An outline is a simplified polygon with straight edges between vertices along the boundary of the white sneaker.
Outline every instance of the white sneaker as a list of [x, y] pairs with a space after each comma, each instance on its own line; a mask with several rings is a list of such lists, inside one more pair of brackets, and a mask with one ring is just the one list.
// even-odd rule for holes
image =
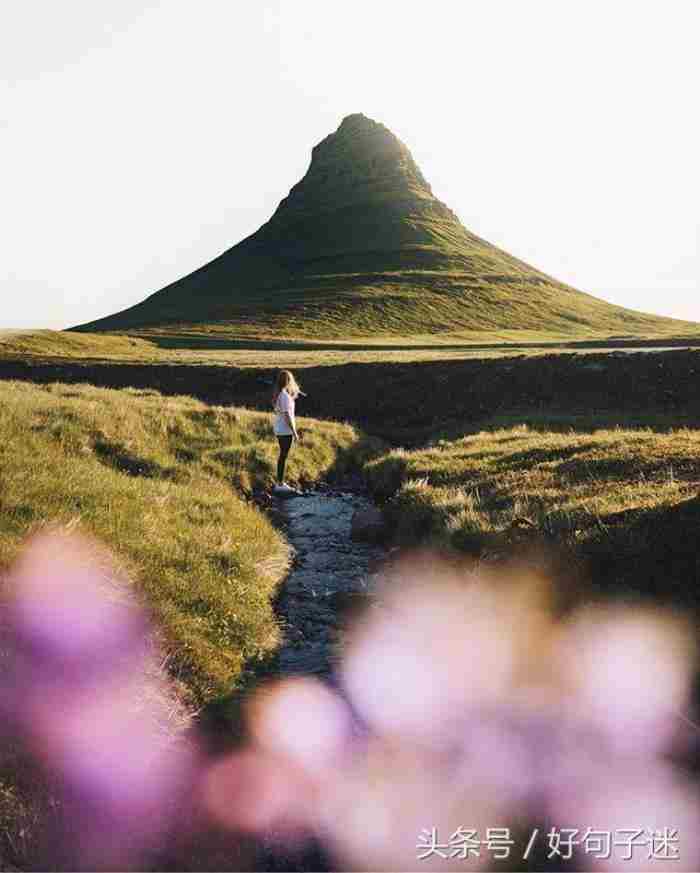
[[297, 494], [298, 492], [293, 488], [284, 482], [275, 485], [273, 490], [275, 494], [286, 495]]

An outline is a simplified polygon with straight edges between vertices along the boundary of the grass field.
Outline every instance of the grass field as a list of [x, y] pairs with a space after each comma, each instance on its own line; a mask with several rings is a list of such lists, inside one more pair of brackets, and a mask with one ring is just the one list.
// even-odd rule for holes
[[[538, 430], [525, 425], [483, 432], [452, 441], [441, 440], [432, 448], [413, 451], [395, 450], [368, 464], [368, 475], [375, 491], [386, 496], [397, 493], [397, 515], [400, 530], [409, 539], [417, 535], [416, 522], [458, 541], [476, 534], [484, 537], [510, 529], [519, 520], [547, 531], [577, 538], [586, 537], [610, 515], [629, 509], [642, 510], [673, 504], [696, 493], [700, 487], [700, 431], [687, 429], [658, 433], [648, 429], [601, 429], [586, 433], [563, 430], [561, 420], [556, 430], [545, 423]], [[404, 512], [413, 503], [425, 512]]]
[[288, 339], [267, 335], [246, 336], [234, 330], [215, 329], [207, 330], [195, 325], [182, 330], [143, 330], [129, 334], [87, 333], [48, 330], [0, 332], [0, 359], [49, 360], [65, 360], [81, 362], [232, 366], [246, 368], [302, 368], [353, 363], [403, 363], [450, 360], [498, 358], [517, 354], [533, 356], [575, 349], [581, 353], [626, 348], [700, 346], [700, 326], [690, 326], [683, 332], [675, 322], [673, 330], [633, 334], [597, 333], [576, 337], [570, 335], [522, 330], [456, 332], [441, 334], [420, 334], [398, 338], [393, 336], [354, 339], [350, 337], [326, 341], [315, 339]]
[[700, 607], [696, 532], [700, 513], [700, 430], [693, 428], [636, 427], [623, 425], [610, 429], [591, 420], [587, 426], [569, 416], [525, 415], [532, 423], [492, 428], [459, 439], [441, 440], [430, 447], [411, 451], [396, 449], [368, 463], [366, 471], [374, 492], [387, 499], [386, 509], [398, 539], [405, 543], [425, 542], [466, 551], [478, 557], [500, 553], [515, 554], [527, 544], [566, 550], [588, 562], [594, 586], [616, 594], [632, 592], [658, 595], [667, 605]]
[[[4, 381], [0, 386], [0, 566], [8, 567], [28, 533], [47, 524], [59, 524], [91, 533], [113, 549], [156, 616], [170, 644], [172, 668], [201, 701], [234, 686], [245, 660], [262, 656], [276, 645], [277, 635], [270, 600], [287, 567], [288, 553], [284, 540], [258, 508], [242, 499], [245, 492], [269, 483], [277, 454], [268, 415], [239, 409], [213, 408], [187, 397], [165, 398], [153, 391], [112, 391], [85, 386], [48, 385], [43, 387]], [[312, 481], [330, 470], [360, 440], [351, 426], [317, 422], [312, 429], [299, 420], [307, 439], [289, 456], [289, 481]]]
[[[275, 644], [269, 626], [238, 610], [238, 623], [224, 631], [221, 618], [232, 602], [214, 595], [193, 619], [192, 597], [182, 592], [194, 575], [206, 589], [216, 589], [234, 566], [242, 577], [238, 597], [248, 604], [263, 589], [267, 594], [250, 609], [260, 616], [272, 588], [253, 584], [252, 555], [282, 555], [285, 547], [263, 518], [239, 497], [270, 481], [275, 454], [267, 413], [217, 407], [234, 403], [266, 409], [273, 369], [152, 361], [141, 367], [145, 355], [193, 355], [191, 349], [158, 349], [147, 340], [116, 336], [35, 332], [2, 337], [9, 362], [23, 348], [32, 364], [26, 377], [49, 382], [44, 388], [6, 381], [2, 386], [4, 525], [9, 534], [0, 543], [0, 558], [6, 564], [22, 533], [44, 518], [79, 519], [131, 560], [177, 644], [182, 669], [192, 671], [209, 665], [196, 681], [204, 694], [221, 687], [222, 677], [234, 675], [242, 659]], [[504, 540], [517, 527], [578, 547], [595, 540], [600, 547], [608, 518], [634, 527], [642, 516], [678, 505], [697, 492], [700, 481], [700, 407], [695, 386], [700, 363], [699, 351], [608, 355], [554, 354], [548, 349], [545, 356], [507, 355], [493, 359], [406, 361], [305, 367], [300, 376], [309, 396], [300, 403], [301, 410], [342, 421], [363, 421], [363, 427], [407, 448], [397, 448], [368, 462], [369, 485], [384, 499], [404, 542], [428, 538], [477, 551]], [[307, 441], [290, 457], [289, 478], [309, 482], [349, 457], [359, 464], [362, 440], [353, 426], [309, 419]], [[111, 391], [50, 383], [59, 378], [81, 381], [116, 376], [120, 385], [137, 384], [140, 388]], [[23, 484], [34, 458], [63, 453], [70, 475], [58, 483], [49, 471], [64, 461], [35, 465], [30, 492]], [[152, 540], [142, 537], [131, 505], [153, 522]], [[155, 389], [198, 393], [207, 403], [176, 396], [163, 398]], [[233, 526], [238, 529], [236, 559], [224, 557]], [[252, 639], [267, 640], [256, 650]]]
[[[279, 639], [270, 602], [288, 564], [288, 546], [246, 495], [270, 482], [276, 452], [266, 412], [227, 405], [268, 406], [271, 373], [284, 362], [295, 360], [309, 395], [299, 406], [317, 416], [363, 422], [368, 431], [394, 440], [394, 449], [362, 436], [355, 426], [328, 420], [299, 419], [306, 438], [290, 457], [289, 480], [306, 483], [349, 466], [362, 467], [375, 494], [382, 501], [399, 543], [432, 543], [484, 558], [536, 545], [566, 550], [608, 594], [653, 594], [670, 605], [700, 606], [697, 536], [700, 525], [700, 405], [696, 388], [700, 352], [680, 350], [661, 354], [554, 354], [554, 348], [455, 348], [405, 343], [391, 348], [231, 348], [189, 339], [114, 336], [41, 332], [0, 334], [0, 521], [0, 567], [8, 567], [27, 535], [51, 523], [91, 533], [109, 546], [153, 612], [170, 653], [170, 669], [189, 703], [208, 701], [237, 686], [245, 664], [267, 656]], [[18, 790], [11, 762], [0, 770], [0, 855], [13, 843], [21, 848], [8, 856], [31, 863], [32, 835], [48, 811], [46, 790]], [[6, 380], [12, 361], [28, 364], [24, 378], [46, 383]], [[84, 384], [94, 378], [115, 379], [121, 391]]]
[[[163, 730], [175, 734], [187, 728], [193, 707], [233, 690], [246, 679], [243, 672], [273, 651], [280, 637], [271, 602], [288, 566], [289, 548], [281, 535], [245, 494], [269, 484], [276, 459], [276, 447], [270, 425], [270, 415], [248, 410], [207, 406], [189, 397], [164, 397], [152, 390], [111, 390], [93, 387], [4, 381], [0, 383], [0, 572], [7, 570], [30, 534], [52, 526], [93, 536], [107, 546], [152, 613], [171, 677], [176, 679], [178, 699], [167, 703], [173, 718]], [[0, 763], [0, 866], [46, 864], [41, 845], [55, 812], [50, 786], [11, 745], [5, 745]], [[290, 455], [287, 479], [293, 482], [313, 481], [332, 471], [342, 472], [343, 464], [360, 464], [368, 445], [351, 426], [300, 419], [305, 438]], [[151, 679], [144, 674], [144, 690]]]

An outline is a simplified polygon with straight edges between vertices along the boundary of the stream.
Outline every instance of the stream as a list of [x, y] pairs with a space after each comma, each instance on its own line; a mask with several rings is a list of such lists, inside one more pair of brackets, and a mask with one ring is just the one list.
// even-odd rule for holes
[[365, 495], [356, 491], [329, 488], [309, 491], [300, 497], [275, 500], [276, 508], [285, 530], [285, 536], [294, 549], [293, 564], [277, 602], [277, 613], [285, 638], [279, 651], [277, 669], [280, 675], [312, 674], [331, 679], [336, 656], [334, 644], [337, 632], [343, 621], [343, 612], [366, 599], [376, 584], [380, 565], [387, 552], [381, 545], [351, 540], [351, 523], [355, 511], [371, 508], [373, 504]]
[[[387, 553], [383, 546], [351, 539], [352, 519], [355, 511], [372, 508], [373, 504], [361, 491], [321, 486], [298, 497], [284, 499], [273, 498], [274, 514], [293, 550], [293, 563], [276, 602], [275, 610], [283, 633], [283, 641], [277, 655], [274, 673], [279, 676], [314, 675], [335, 686], [338, 677], [334, 673], [338, 656], [337, 636], [348, 610], [365, 603], [377, 582], [381, 564]], [[283, 848], [278, 837], [262, 840], [255, 869], [261, 871], [320, 871], [333, 869], [320, 844], [314, 841], [298, 851]]]

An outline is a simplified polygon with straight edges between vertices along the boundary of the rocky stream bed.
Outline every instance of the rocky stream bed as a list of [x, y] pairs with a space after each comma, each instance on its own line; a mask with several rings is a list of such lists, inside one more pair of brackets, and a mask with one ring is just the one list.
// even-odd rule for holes
[[[337, 678], [334, 669], [338, 656], [339, 631], [350, 613], [367, 602], [377, 581], [387, 550], [378, 541], [383, 531], [381, 515], [357, 483], [333, 487], [319, 486], [296, 497], [284, 499], [274, 498], [268, 508], [293, 549], [293, 563], [276, 602], [276, 611], [283, 633], [283, 642], [276, 659], [273, 673], [281, 676], [314, 675], [335, 686]], [[289, 849], [277, 835], [271, 834], [258, 845], [255, 869], [259, 871], [320, 871], [332, 869], [321, 845], [313, 841], [299, 850]]]
[[330, 488], [319, 487], [293, 499], [275, 500], [276, 514], [294, 551], [293, 564], [277, 602], [277, 613], [284, 632], [284, 642], [279, 652], [277, 669], [281, 675], [314, 674], [330, 678], [333, 670], [337, 630], [343, 624], [343, 618], [354, 605], [363, 603], [374, 587], [386, 549], [373, 540], [380, 538], [380, 516], [367, 496], [358, 489]]

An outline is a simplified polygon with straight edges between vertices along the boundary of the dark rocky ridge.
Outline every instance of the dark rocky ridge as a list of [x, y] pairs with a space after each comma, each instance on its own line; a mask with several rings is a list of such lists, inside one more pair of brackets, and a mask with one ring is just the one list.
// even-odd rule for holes
[[667, 331], [672, 321], [621, 309], [564, 285], [469, 232], [447, 206], [436, 199], [407, 147], [384, 126], [358, 113], [345, 118], [338, 129], [314, 147], [308, 171], [281, 202], [272, 217], [256, 232], [204, 266], [121, 313], [75, 328], [82, 330], [131, 330], [177, 324], [205, 324], [244, 334], [324, 337], [421, 334], [459, 330], [519, 329], [621, 333]]

